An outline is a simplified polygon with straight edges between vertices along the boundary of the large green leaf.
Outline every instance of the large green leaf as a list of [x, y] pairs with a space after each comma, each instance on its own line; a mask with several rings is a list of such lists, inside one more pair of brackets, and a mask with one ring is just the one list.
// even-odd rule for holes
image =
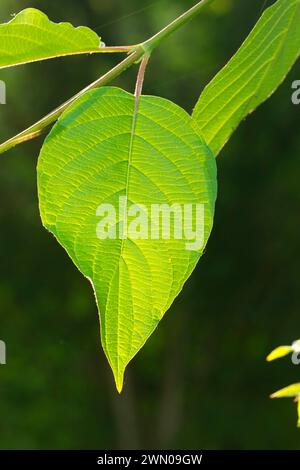
[[300, 0], [278, 0], [275, 4], [266, 10], [238, 52], [204, 90], [194, 110], [193, 116], [199, 125], [203, 136], [216, 155], [225, 144], [233, 132], [244, 118], [271, 95], [282, 82], [289, 70], [300, 54]]
[[101, 42], [100, 38], [97, 34], [87, 27], [74, 27], [69, 23], [55, 23], [49, 20], [45, 14], [34, 8], [29, 8], [22, 11], [13, 18], [10, 22], [0, 25], [0, 68], [3, 68], [26, 63], [62, 56], [79, 54], [91, 52], [99, 52], [101, 48]]
[[[136, 114], [134, 96], [118, 88], [104, 87], [86, 94], [67, 110], [59, 120], [46, 140], [40, 155], [38, 167], [38, 185], [41, 217], [44, 225], [57, 239], [66, 250], [77, 267], [92, 283], [98, 304], [100, 316], [102, 345], [113, 370], [118, 391], [122, 390], [124, 370], [128, 363], [143, 345], [180, 291], [193, 270], [202, 253], [212, 228], [214, 207], [216, 195], [216, 169], [214, 156], [192, 126], [192, 119], [186, 112], [173, 103], [158, 97], [142, 96]], [[204, 204], [204, 244], [193, 250], [187, 248], [187, 237], [163, 239], [161, 233], [154, 239], [136, 239], [129, 230], [122, 239], [97, 239], [96, 229], [100, 219], [96, 215], [99, 204], [110, 204], [117, 209], [121, 198], [127, 197], [129, 207], [132, 203], [140, 207], [140, 216], [150, 213], [153, 204], [181, 204]], [[122, 207], [110, 227], [112, 233], [124, 225], [125, 211]], [[171, 222], [171, 235], [178, 219], [174, 217]], [[128, 225], [135, 219], [128, 217]]]

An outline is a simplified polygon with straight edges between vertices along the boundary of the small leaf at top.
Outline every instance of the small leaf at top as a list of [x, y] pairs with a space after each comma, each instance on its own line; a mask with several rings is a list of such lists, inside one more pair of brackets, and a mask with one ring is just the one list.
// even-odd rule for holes
[[[118, 391], [122, 389], [125, 368], [153, 332], [192, 272], [202, 254], [212, 228], [217, 186], [215, 158], [201, 138], [189, 115], [174, 103], [158, 97], [141, 96], [137, 113], [134, 96], [117, 88], [103, 87], [85, 94], [63, 114], [45, 141], [38, 162], [38, 183], [40, 210], [43, 223], [66, 250], [77, 267], [90, 281], [94, 289], [99, 310], [102, 345], [114, 374]], [[196, 207], [203, 207], [203, 225], [196, 228], [191, 219], [182, 220], [187, 208], [197, 211]], [[193, 247], [185, 230], [198, 232], [203, 231], [203, 239]], [[153, 216], [158, 207], [163, 208], [161, 216], [169, 220], [161, 231], [162, 219]], [[176, 208], [172, 217], [168, 219], [168, 210]], [[103, 222], [106, 218], [106, 237], [103, 235]]]
[[27, 8], [19, 13], [9, 22], [4, 24], [0, 24], [0, 69], [26, 63], [63, 56], [94, 52], [101, 52], [101, 39], [96, 33], [87, 27], [81, 26], [76, 28], [69, 23], [55, 23], [49, 20], [47, 16], [39, 10], [32, 8]]
[[286, 398], [295, 397], [300, 397], [300, 383], [296, 383], [296, 384], [291, 385], [280, 390], [276, 392], [271, 395], [271, 398], [283, 398], [288, 397]]

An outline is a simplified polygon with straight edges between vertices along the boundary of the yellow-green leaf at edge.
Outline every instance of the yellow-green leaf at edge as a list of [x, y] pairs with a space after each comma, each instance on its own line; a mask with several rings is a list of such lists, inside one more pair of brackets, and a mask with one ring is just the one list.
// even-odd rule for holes
[[271, 398], [294, 398], [297, 404], [297, 408], [298, 418], [297, 427], [300, 427], [300, 383], [296, 383], [282, 389], [276, 392], [271, 395]]
[[270, 362], [272, 361], [283, 357], [286, 356], [292, 352], [293, 352], [293, 348], [290, 346], [279, 346], [270, 353], [267, 357], [267, 361]]
[[[118, 392], [122, 390], [125, 368], [153, 332], [192, 272], [202, 254], [212, 228], [217, 187], [215, 158], [200, 136], [190, 116], [181, 108], [168, 100], [151, 96], [141, 96], [137, 115], [134, 96], [122, 90], [111, 87], [103, 87], [84, 95], [63, 114], [47, 138], [40, 154], [38, 166], [38, 184], [40, 211], [43, 223], [65, 249], [77, 267], [90, 281], [94, 289], [99, 310], [102, 346], [113, 371]], [[101, 220], [97, 214], [97, 208], [103, 204], [110, 204], [117, 209], [121, 197], [127, 197], [129, 205], [143, 206], [143, 211], [150, 213], [153, 204], [181, 204], [204, 204], [204, 245], [193, 251], [187, 249], [186, 239], [135, 239], [130, 235], [123, 239], [97, 239], [97, 225]], [[112, 229], [120, 227], [124, 221], [124, 209], [118, 212], [116, 221], [111, 224]], [[173, 234], [175, 220], [170, 227]]]
[[4, 24], [0, 24], [0, 69], [27, 63], [63, 56], [97, 52], [101, 52], [102, 45], [100, 37], [93, 31], [87, 27], [81, 26], [76, 28], [69, 23], [55, 23], [49, 20], [47, 16], [39, 10], [32, 8], [27, 8], [19, 13], [9, 22]]
[[268, 362], [270, 362], [279, 358], [286, 356], [291, 353], [296, 352], [294, 353], [299, 353], [300, 351], [300, 341], [299, 339], [295, 341], [290, 345], [288, 345], [280, 346], [273, 350], [266, 358]]
[[200, 127], [203, 137], [216, 156], [228, 140], [231, 135], [243, 119], [269, 97], [279, 86], [300, 54], [300, 0], [279, 0], [266, 10], [240, 49], [204, 90], [193, 112], [193, 117]]

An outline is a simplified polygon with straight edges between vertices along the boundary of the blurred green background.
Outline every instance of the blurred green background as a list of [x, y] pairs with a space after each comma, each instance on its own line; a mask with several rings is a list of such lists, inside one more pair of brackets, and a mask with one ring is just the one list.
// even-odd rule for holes
[[[299, 62], [276, 94], [241, 126], [218, 159], [219, 191], [214, 231], [205, 254], [184, 290], [144, 348], [129, 366], [123, 396], [117, 396], [110, 370], [100, 346], [97, 312], [91, 288], [53, 238], [42, 228], [39, 216], [36, 183], [36, 162], [42, 139], [25, 144], [1, 156], [0, 177], [0, 309], [1, 313], [0, 338], [7, 343], [7, 366], [0, 366], [0, 448], [5, 449], [277, 449], [300, 449], [300, 431], [296, 427], [296, 408], [292, 401], [271, 401], [268, 397], [271, 392], [300, 379], [300, 370], [288, 359], [272, 364], [265, 363], [265, 356], [273, 347], [290, 342], [300, 336], [299, 230], [300, 226], [300, 108], [291, 103], [291, 83], [300, 77]], [[147, 73], [144, 92], [170, 98], [190, 112], [203, 87], [226, 62], [238, 47], [258, 18], [264, 6], [270, 5], [273, 1], [253, 0], [215, 0], [214, 5], [169, 39], [155, 52]], [[0, 108], [1, 142], [29, 125], [103, 73], [119, 60], [118, 55], [61, 59], [2, 71], [0, 77], [7, 82], [7, 105]], [[1, 0], [0, 21], [4, 22], [21, 9], [29, 6], [40, 8], [56, 21], [69, 21], [94, 28], [108, 45], [136, 43], [145, 39], [195, 3], [191, 0], [97, 0], [31, 1]], [[133, 91], [136, 72], [134, 67], [114, 83]]]

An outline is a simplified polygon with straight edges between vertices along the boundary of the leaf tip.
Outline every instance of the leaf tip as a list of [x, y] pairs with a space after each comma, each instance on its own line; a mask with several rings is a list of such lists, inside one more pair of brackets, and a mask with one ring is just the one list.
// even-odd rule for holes
[[121, 394], [123, 390], [124, 382], [124, 372], [120, 372], [122, 373], [114, 374], [114, 375], [116, 387], [118, 393]]

